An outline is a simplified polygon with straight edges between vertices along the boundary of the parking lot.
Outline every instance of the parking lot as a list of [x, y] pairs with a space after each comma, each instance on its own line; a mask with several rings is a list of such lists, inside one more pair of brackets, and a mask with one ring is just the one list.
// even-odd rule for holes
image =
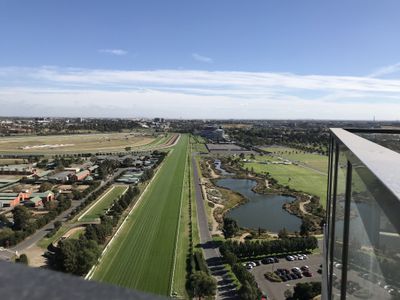
[[[302, 282], [321, 281], [321, 274], [317, 273], [318, 268], [322, 262], [322, 256], [319, 254], [312, 255], [308, 255], [308, 259], [304, 260], [287, 261], [285, 258], [281, 258], [279, 263], [267, 264], [262, 264], [253, 268], [250, 272], [254, 275], [257, 282], [262, 292], [268, 296], [268, 299], [279, 300], [285, 299], [284, 292], [288, 289], [292, 290], [294, 286], [298, 283]], [[301, 267], [305, 265], [308, 266], [311, 273], [312, 273], [312, 277], [304, 277], [300, 279], [289, 280], [285, 282], [272, 282], [266, 279], [263, 275], [267, 272], [273, 272], [278, 269], [286, 269], [290, 270], [294, 267]]]

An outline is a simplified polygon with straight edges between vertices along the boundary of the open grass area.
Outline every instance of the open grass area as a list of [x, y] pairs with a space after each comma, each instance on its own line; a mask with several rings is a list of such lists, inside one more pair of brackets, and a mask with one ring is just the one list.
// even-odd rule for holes
[[143, 135], [143, 133], [109, 133], [105, 134], [84, 134], [62, 135], [40, 136], [30, 136], [4, 137], [0, 138], [0, 153], [25, 154], [57, 154], [64, 153], [87, 152], [103, 152], [124, 151], [125, 147], [132, 147], [133, 149], [137, 147], [142, 147], [153, 142], [157, 138], [151, 135]]
[[89, 207], [89, 208], [78, 220], [82, 222], [86, 222], [93, 221], [103, 215], [113, 202], [119, 198], [129, 187], [125, 185], [114, 185], [107, 190], [95, 203], [95, 204]]
[[111, 245], [94, 272], [92, 279], [97, 281], [106, 282], [126, 287], [168, 296], [170, 294], [176, 246], [177, 233], [180, 214], [186, 162], [188, 149], [188, 136], [182, 135], [179, 141], [168, 156], [136, 207]]
[[61, 229], [60, 227], [54, 236], [48, 238], [46, 237], [42, 238], [37, 244], [40, 248], [45, 249], [52, 243], [56, 241], [62, 237], [62, 236], [68, 232], [69, 228], [66, 226], [62, 226]]
[[274, 154], [287, 159], [298, 162], [316, 170], [327, 173], [328, 167], [328, 156], [323, 155], [304, 152], [300, 150], [292, 148], [280, 146], [275, 146], [271, 147], [264, 148], [262, 149], [273, 153]]
[[185, 286], [186, 282], [186, 262], [189, 249], [190, 245], [189, 241], [190, 231], [189, 201], [190, 201], [189, 193], [190, 193], [189, 185], [191, 184], [190, 179], [191, 164], [188, 160], [189, 156], [189, 151], [186, 162], [184, 182], [182, 197], [180, 219], [176, 252], [174, 277], [172, 284], [172, 291], [177, 293], [180, 296], [186, 298], [188, 297]]
[[5, 165], [21, 164], [26, 163], [26, 160], [25, 159], [21, 159], [9, 158], [11, 159], [5, 158], [0, 158], [0, 166]]
[[195, 136], [191, 136], [191, 138], [192, 148], [194, 152], [204, 153], [208, 153], [209, 152], [206, 146], [206, 141], [201, 136], [193, 135]]
[[250, 162], [252, 163], [245, 163], [244, 166], [250, 169], [252, 168], [257, 173], [262, 173], [269, 172], [273, 178], [275, 178], [279, 183], [283, 185], [287, 185], [292, 188], [313, 195], [320, 197], [321, 203], [325, 208], [326, 201], [327, 176], [313, 170], [300, 166], [293, 165], [271, 164], [264, 164], [256, 163]]

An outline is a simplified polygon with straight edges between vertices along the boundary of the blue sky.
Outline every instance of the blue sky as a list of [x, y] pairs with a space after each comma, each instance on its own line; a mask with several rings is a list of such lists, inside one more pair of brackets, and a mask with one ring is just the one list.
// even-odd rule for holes
[[236, 1], [226, 0], [184, 1], [114, 1], [38, 0], [32, 1], [0, 0], [0, 102], [3, 106], [1, 115], [21, 115], [20, 105], [30, 106], [30, 110], [25, 113], [47, 115], [74, 115], [122, 117], [155, 116], [193, 118], [310, 118], [371, 119], [375, 114], [378, 119], [400, 119], [400, 40], [398, 36], [400, 28], [400, 1], [345, 0], [341, 1], [294, 1], [290, 0]]

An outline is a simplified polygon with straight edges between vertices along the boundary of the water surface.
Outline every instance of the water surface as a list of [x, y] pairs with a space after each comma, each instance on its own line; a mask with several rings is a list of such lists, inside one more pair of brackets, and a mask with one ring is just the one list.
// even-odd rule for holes
[[216, 182], [218, 186], [224, 187], [241, 194], [250, 201], [233, 209], [227, 213], [227, 216], [237, 221], [239, 226], [248, 228], [257, 229], [260, 227], [272, 232], [277, 232], [284, 227], [289, 231], [300, 231], [301, 219], [285, 211], [282, 207], [283, 204], [294, 200], [294, 198], [289, 196], [275, 195], [267, 195], [255, 193], [251, 189], [256, 185], [256, 181], [247, 179], [240, 179], [228, 178], [226, 179], [220, 179]]

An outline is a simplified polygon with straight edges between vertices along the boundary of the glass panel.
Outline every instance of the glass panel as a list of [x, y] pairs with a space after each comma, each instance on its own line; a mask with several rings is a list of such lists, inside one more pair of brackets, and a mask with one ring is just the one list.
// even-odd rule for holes
[[332, 288], [332, 292], [331, 299], [340, 299], [341, 283], [342, 255], [343, 235], [344, 223], [345, 191], [347, 168], [347, 160], [344, 153], [344, 146], [339, 144], [339, 161], [337, 183], [336, 200], [335, 219], [334, 226], [335, 230], [334, 234], [333, 267], [332, 271], [333, 273]]
[[362, 164], [353, 162], [352, 193], [350, 219], [348, 266], [346, 293], [346, 299], [399, 299], [397, 294], [400, 288], [400, 238], [394, 222], [398, 222], [398, 214], [395, 219], [387, 213], [393, 211], [399, 212], [400, 207], [398, 199], [392, 199], [394, 198], [369, 170], [365, 168]]
[[362, 137], [392, 150], [400, 153], [400, 134], [388, 133], [355, 133], [358, 135]]

